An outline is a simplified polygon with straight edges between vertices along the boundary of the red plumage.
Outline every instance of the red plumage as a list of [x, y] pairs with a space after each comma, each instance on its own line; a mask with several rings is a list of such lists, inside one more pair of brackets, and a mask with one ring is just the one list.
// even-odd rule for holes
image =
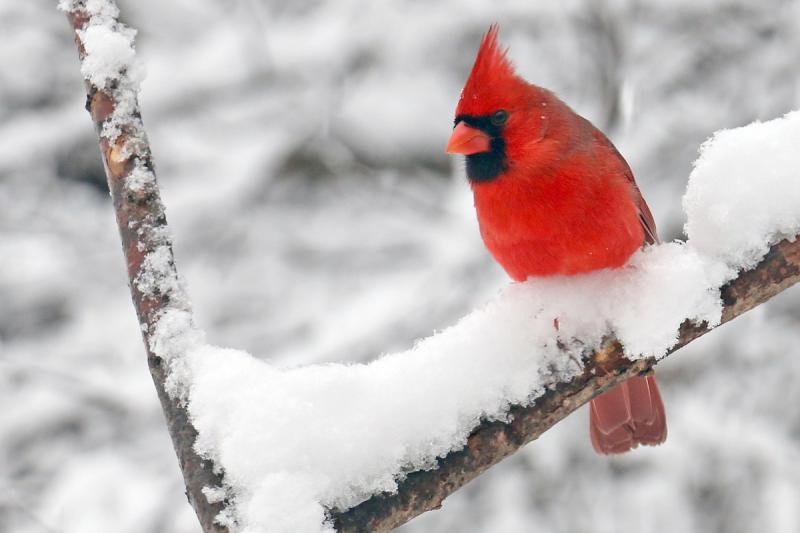
[[[520, 78], [497, 41], [497, 26], [492, 26], [482, 41], [475, 63], [464, 88], [456, 110], [456, 124], [447, 151], [467, 155], [467, 169], [482, 237], [489, 251], [514, 280], [521, 281], [533, 276], [570, 275], [623, 266], [632, 254], [646, 243], [657, 243], [655, 222], [627, 163], [607, 138], [587, 120], [579, 116], [553, 94]], [[664, 410], [654, 377], [635, 378], [593, 400], [590, 415], [592, 443], [599, 453], [621, 453], [641, 444], [658, 444], [667, 437]]]

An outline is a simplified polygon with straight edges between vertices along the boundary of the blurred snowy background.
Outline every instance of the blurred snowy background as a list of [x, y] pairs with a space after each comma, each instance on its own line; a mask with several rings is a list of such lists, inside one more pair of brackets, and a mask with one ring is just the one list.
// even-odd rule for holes
[[[800, 2], [654, 0], [444, 1], [120, 0], [124, 18], [139, 30], [138, 49], [148, 72], [141, 99], [175, 242], [179, 269], [186, 277], [200, 323], [213, 343], [242, 348], [282, 366], [329, 361], [362, 361], [409, 346], [414, 339], [451, 324], [508, 282], [480, 243], [461, 163], [443, 154], [456, 101], [483, 32], [496, 20], [522, 76], [551, 89], [608, 132], [631, 164], [665, 239], [680, 238], [683, 221], [680, 200], [698, 145], [716, 129], [780, 116], [800, 103]], [[122, 256], [68, 25], [51, 0], [0, 0], [0, 355], [0, 532], [148, 533], [197, 531], [150, 379], [126, 284]], [[443, 510], [415, 519], [402, 532], [795, 532], [800, 529], [800, 295], [797, 288], [696, 343], [658, 367], [671, 430], [666, 445], [611, 459], [595, 456], [589, 444], [585, 409], [445, 502]]]

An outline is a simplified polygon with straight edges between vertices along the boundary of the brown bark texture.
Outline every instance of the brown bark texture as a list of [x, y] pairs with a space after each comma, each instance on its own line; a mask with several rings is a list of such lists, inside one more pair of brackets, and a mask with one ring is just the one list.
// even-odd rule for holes
[[[193, 448], [197, 432], [190, 422], [185, 406], [167, 394], [165, 387], [168, 368], [150, 349], [150, 335], [158, 318], [168, 309], [188, 309], [188, 303], [172, 259], [172, 245], [157, 184], [154, 180], [144, 185], [131, 186], [128, 179], [136, 167], [153, 172], [153, 162], [137, 103], [118, 126], [119, 134], [112, 137], [104, 133], [104, 125], [115, 112], [121, 91], [129, 86], [124, 69], [114, 81], [102, 89], [86, 80], [87, 108], [95, 124], [126, 260], [133, 302], [143, 332], [150, 370], [185, 481], [188, 500], [194, 508], [205, 533], [228, 533], [228, 528], [214, 522], [215, 517], [223, 508], [226, 502], [209, 502], [202, 488], [222, 486], [222, 477], [214, 472], [213, 465], [198, 456]], [[560, 384], [528, 406], [512, 406], [510, 421], [485, 422], [473, 431], [465, 448], [441, 458], [436, 469], [410, 473], [401, 483], [396, 493], [377, 495], [347, 511], [331, 511], [330, 516], [339, 532], [389, 531], [426, 511], [438, 508], [446, 497], [493, 465], [536, 438], [593, 397], [631, 376], [648, 372], [657, 361], [651, 359], [627, 360], [620, 342], [610, 339], [588, 358], [582, 375]], [[722, 324], [762, 303], [800, 280], [800, 241], [785, 240], [774, 246], [755, 269], [742, 273], [720, 290], [724, 306]], [[158, 283], [156, 290], [142, 290], [140, 280], [148, 274], [147, 256], [167, 247], [171, 283]], [[75, 2], [67, 16], [75, 32], [75, 39], [81, 59], [86, 55], [79, 32], [89, 23], [91, 14], [86, 11], [84, 2]], [[681, 325], [678, 342], [670, 349], [671, 353], [713, 329], [704, 324], [698, 325], [687, 322]], [[155, 274], [163, 277], [163, 270]]]
[[[107, 180], [112, 199], [126, 262], [132, 299], [144, 337], [149, 369], [165, 415], [167, 425], [186, 485], [186, 496], [196, 512], [204, 533], [228, 533], [228, 528], [215, 523], [214, 519], [224, 506], [224, 502], [209, 502], [201, 489], [221, 486], [221, 477], [213, 472], [213, 465], [198, 456], [193, 448], [197, 433], [190, 421], [185, 406], [166, 392], [165, 386], [168, 370], [163, 360], [155, 355], [150, 348], [150, 337], [156, 322], [165, 310], [177, 308], [188, 310], [188, 302], [177, 274], [172, 256], [172, 244], [158, 187], [156, 181], [132, 186], [128, 179], [136, 167], [153, 173], [154, 167], [150, 147], [145, 134], [137, 101], [132, 109], [116, 116], [120, 121], [117, 135], [113, 138], [104, 133], [104, 125], [116, 112], [118, 100], [131, 98], [124, 91], [137, 85], [126, 78], [130, 74], [122, 70], [117, 78], [101, 89], [86, 79], [87, 107], [96, 128]], [[72, 10], [66, 14], [75, 34], [75, 41], [82, 61], [86, 53], [80, 33], [90, 22], [92, 14], [87, 11], [83, 2], [75, 2]], [[167, 281], [163, 271], [148, 272], [147, 256], [164, 249], [168, 251]], [[141, 281], [149, 275], [159, 277], [154, 290], [143, 290]]]

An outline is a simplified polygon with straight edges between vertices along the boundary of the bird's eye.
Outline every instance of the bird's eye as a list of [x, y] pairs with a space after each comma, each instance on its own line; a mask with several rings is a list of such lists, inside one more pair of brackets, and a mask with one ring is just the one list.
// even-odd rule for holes
[[498, 126], [505, 124], [508, 119], [509, 115], [507, 111], [503, 110], [499, 110], [492, 115], [491, 120], [492, 124]]

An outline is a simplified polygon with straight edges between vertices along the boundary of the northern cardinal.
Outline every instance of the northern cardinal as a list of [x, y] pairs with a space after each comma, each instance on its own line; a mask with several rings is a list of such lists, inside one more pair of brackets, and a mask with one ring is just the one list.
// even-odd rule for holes
[[[473, 192], [481, 236], [490, 253], [514, 280], [522, 281], [532, 276], [572, 275], [621, 266], [642, 246], [658, 242], [654, 220], [625, 160], [603, 133], [550, 92], [520, 78], [499, 44], [497, 26], [492, 26], [484, 37], [457, 106], [454, 129], [447, 146], [447, 153], [466, 155], [466, 173]], [[653, 374], [630, 379], [590, 401], [590, 434], [593, 447], [601, 454], [624, 453], [640, 444], [655, 445], [664, 442], [667, 432], [664, 408]]]

